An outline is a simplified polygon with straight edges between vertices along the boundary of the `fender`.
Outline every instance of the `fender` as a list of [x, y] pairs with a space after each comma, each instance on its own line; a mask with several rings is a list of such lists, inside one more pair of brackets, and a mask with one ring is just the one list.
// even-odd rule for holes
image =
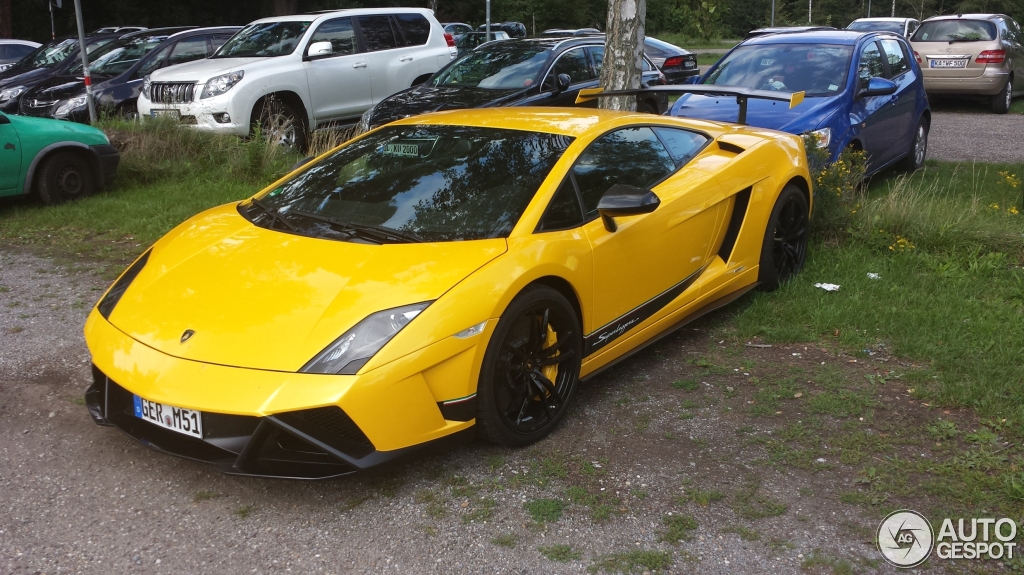
[[87, 157], [97, 183], [97, 189], [102, 189], [105, 183], [98, 153], [88, 145], [74, 141], [59, 141], [51, 144], [41, 149], [32, 160], [26, 173], [23, 190], [26, 195], [31, 193], [36, 171], [39, 165], [45, 157], [54, 151], [65, 148], [75, 148], [88, 152]]

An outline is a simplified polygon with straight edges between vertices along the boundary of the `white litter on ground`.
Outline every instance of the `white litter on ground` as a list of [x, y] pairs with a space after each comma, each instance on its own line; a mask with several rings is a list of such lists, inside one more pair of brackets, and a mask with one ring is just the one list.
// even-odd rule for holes
[[813, 286], [830, 292], [840, 291], [841, 286], [837, 284], [825, 283], [817, 283]]
[[866, 276], [870, 279], [875, 280], [881, 279], [881, 275], [877, 273], [868, 272]]

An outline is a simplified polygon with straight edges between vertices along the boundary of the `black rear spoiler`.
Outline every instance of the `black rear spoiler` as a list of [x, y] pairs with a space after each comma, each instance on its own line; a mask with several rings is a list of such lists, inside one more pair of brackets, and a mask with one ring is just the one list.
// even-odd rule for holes
[[735, 97], [739, 107], [738, 124], [745, 125], [747, 113], [747, 101], [751, 98], [787, 102], [791, 109], [804, 101], [805, 92], [786, 93], [731, 86], [697, 85], [670, 85], [626, 90], [605, 91], [601, 88], [580, 89], [575, 103], [578, 104], [598, 98], [621, 96], [640, 96], [653, 93], [699, 94], [703, 95]]

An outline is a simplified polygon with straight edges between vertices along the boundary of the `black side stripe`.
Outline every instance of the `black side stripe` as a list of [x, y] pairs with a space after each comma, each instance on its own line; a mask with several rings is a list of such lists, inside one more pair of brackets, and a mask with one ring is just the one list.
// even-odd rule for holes
[[723, 242], [718, 253], [724, 263], [728, 263], [740, 230], [742, 223], [745, 218], [752, 189], [751, 186], [735, 194], [734, 206]]
[[680, 295], [696, 281], [708, 266], [706, 265], [679, 283], [609, 323], [584, 337], [584, 357], [591, 355], [608, 344], [629, 332], [632, 328], [640, 324], [663, 308]]

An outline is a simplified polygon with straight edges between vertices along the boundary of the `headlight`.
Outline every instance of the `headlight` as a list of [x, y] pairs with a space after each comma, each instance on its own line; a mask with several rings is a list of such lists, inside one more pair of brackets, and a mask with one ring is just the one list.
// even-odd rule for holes
[[357, 134], [361, 134], [369, 131], [369, 122], [375, 107], [372, 107], [363, 113], [357, 125]]
[[334, 374], [354, 374], [364, 365], [407, 324], [424, 310], [432, 302], [423, 302], [415, 304], [378, 312], [367, 317], [332, 343], [303, 367], [300, 371], [307, 373]]
[[141, 90], [141, 96], [151, 100], [150, 96], [150, 92], [151, 80], [150, 75], [146, 75], [143, 79], [143, 82]]
[[86, 96], [78, 96], [70, 99], [60, 104], [56, 109], [54, 113], [54, 117], [59, 118], [65, 118], [74, 110], [87, 104], [87, 100]]
[[830, 143], [831, 133], [830, 128], [825, 128], [805, 133], [805, 135], [815, 138], [818, 148], [827, 148]]
[[8, 88], [0, 91], [0, 104], [6, 103], [12, 99], [16, 98], [26, 91], [26, 87], [21, 85]]
[[201, 99], [218, 96], [228, 91], [243, 78], [244, 71], [241, 70], [215, 77], [207, 81], [201, 94]]
[[150, 251], [147, 251], [126, 270], [121, 276], [112, 286], [97, 305], [98, 312], [107, 320], [114, 308], [129, 286], [141, 271], [147, 263]]

